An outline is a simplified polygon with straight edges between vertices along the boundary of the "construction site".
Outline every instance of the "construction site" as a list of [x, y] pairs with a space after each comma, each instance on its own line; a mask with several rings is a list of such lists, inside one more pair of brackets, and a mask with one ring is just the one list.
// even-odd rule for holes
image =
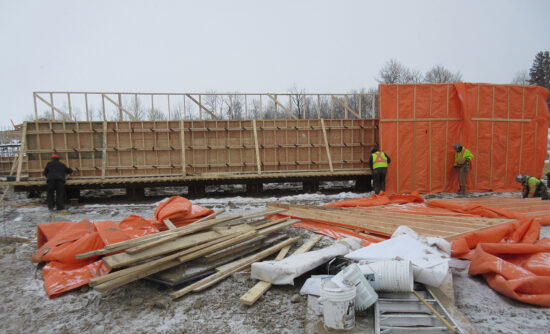
[[[443, 84], [380, 84], [377, 93], [226, 93], [33, 92], [34, 119], [3, 133], [0, 149], [1, 229], [1, 292], [5, 299], [0, 314], [6, 332], [107, 333], [526, 333], [545, 331], [550, 317], [550, 201], [522, 197], [518, 174], [533, 176], [548, 183], [548, 90], [542, 87], [459, 82]], [[54, 154], [73, 172], [65, 179], [64, 210], [47, 210], [45, 169]], [[391, 157], [383, 193], [372, 192], [371, 148], [376, 147]], [[460, 143], [474, 155], [466, 181], [467, 195], [459, 194], [453, 144]]]

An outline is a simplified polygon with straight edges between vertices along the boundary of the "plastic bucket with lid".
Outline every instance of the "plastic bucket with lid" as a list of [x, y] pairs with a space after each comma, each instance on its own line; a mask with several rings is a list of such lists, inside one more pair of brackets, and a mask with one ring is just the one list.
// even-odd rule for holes
[[356, 287], [346, 285], [341, 287], [327, 279], [321, 285], [321, 296], [323, 299], [323, 320], [326, 327], [333, 329], [345, 330], [352, 329], [355, 325], [355, 307]]

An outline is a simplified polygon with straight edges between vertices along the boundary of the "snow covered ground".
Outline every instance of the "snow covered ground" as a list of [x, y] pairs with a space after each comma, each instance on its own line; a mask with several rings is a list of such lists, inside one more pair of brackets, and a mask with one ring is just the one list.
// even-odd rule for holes
[[[43, 288], [40, 267], [29, 260], [36, 248], [36, 225], [50, 220], [49, 212], [40, 199], [28, 199], [21, 193], [9, 193], [3, 205], [0, 217], [0, 245], [3, 254], [0, 258], [0, 291], [3, 301], [0, 305], [0, 319], [4, 333], [207, 333], [303, 333], [307, 300], [297, 294], [305, 278], [298, 279], [295, 286], [274, 286], [257, 303], [250, 307], [240, 304], [237, 299], [255, 284], [247, 272], [237, 273], [219, 284], [205, 291], [188, 295], [174, 302], [167, 296], [171, 289], [143, 279], [108, 293], [102, 294], [84, 287], [52, 299], [48, 298]], [[498, 294], [488, 287], [482, 277], [472, 277], [464, 270], [454, 272], [454, 279], [457, 305], [482, 333], [526, 333], [547, 332], [550, 319], [550, 309], [520, 303]], [[228, 214], [245, 214], [264, 210], [267, 202], [278, 202], [320, 205], [340, 200], [367, 196], [371, 193], [342, 192], [335, 194], [306, 194], [272, 197], [232, 197], [195, 199], [191, 202], [216, 210], [225, 209]], [[151, 201], [132, 204], [122, 202], [112, 203], [93, 203], [70, 208], [69, 214], [52, 217], [57, 221], [78, 221], [82, 219], [119, 221], [132, 214], [151, 217], [159, 201]], [[307, 238], [311, 233], [301, 229], [287, 228], [285, 232]], [[450, 198], [455, 194], [439, 194], [426, 196], [432, 198]], [[550, 226], [543, 228], [541, 236], [550, 236]], [[19, 244], [13, 237], [25, 238], [30, 241]], [[330, 239], [324, 238], [319, 245], [325, 246], [331, 243]], [[487, 196], [481, 193], [470, 196]]]

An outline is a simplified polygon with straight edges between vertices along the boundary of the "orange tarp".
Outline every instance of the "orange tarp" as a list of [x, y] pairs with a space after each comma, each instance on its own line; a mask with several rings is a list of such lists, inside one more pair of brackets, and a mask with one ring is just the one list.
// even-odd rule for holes
[[469, 275], [482, 275], [493, 289], [511, 298], [527, 303], [550, 307], [550, 238], [539, 239], [541, 224], [541, 219], [526, 216], [516, 211], [492, 208], [479, 204], [461, 205], [450, 201], [438, 200], [429, 202], [430, 206], [449, 209], [454, 211], [473, 213], [486, 217], [496, 216], [517, 219], [517, 221], [497, 225], [483, 230], [472, 232], [457, 238], [452, 244], [452, 256], [471, 260], [469, 271]]
[[387, 193], [400, 193], [416, 191], [421, 193], [454, 192], [458, 190], [457, 172], [453, 168], [454, 156], [453, 143], [460, 142], [475, 155], [467, 179], [467, 191], [515, 191], [521, 188], [513, 179], [519, 173], [540, 177], [546, 155], [548, 124], [547, 89], [535, 86], [497, 85], [465, 83], [449, 84], [379, 85], [380, 105], [379, 110], [380, 146], [391, 157], [386, 184]]
[[[48, 295], [53, 298], [65, 292], [87, 284], [91, 278], [108, 273], [110, 269], [97, 256], [85, 259], [75, 259], [76, 255], [104, 248], [108, 245], [160, 231], [154, 226], [161, 226], [160, 222], [155, 218], [146, 219], [135, 215], [124, 218], [118, 225], [111, 221], [103, 221], [91, 222], [85, 219], [77, 223], [73, 222], [58, 222], [39, 224], [37, 228], [37, 250], [31, 259], [35, 262], [50, 261], [42, 270], [45, 288]], [[187, 224], [213, 212], [212, 210], [196, 205], [192, 205], [188, 200], [182, 197], [175, 196], [164, 202], [160, 203], [155, 212], [157, 219], [172, 218], [177, 224]]]

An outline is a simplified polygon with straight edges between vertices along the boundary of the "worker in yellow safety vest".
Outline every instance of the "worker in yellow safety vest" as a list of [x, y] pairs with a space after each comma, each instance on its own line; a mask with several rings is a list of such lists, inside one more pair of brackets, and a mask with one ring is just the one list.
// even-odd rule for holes
[[455, 156], [454, 168], [458, 169], [459, 174], [458, 178], [459, 182], [459, 189], [458, 194], [463, 195], [466, 193], [466, 176], [470, 169], [470, 164], [474, 156], [469, 150], [464, 147], [459, 143], [455, 143], [453, 146], [454, 150], [456, 151]]
[[521, 183], [523, 187], [522, 192], [522, 197], [525, 198], [541, 197], [542, 200], [548, 200], [549, 198], [547, 188], [541, 180], [535, 177], [528, 176], [526, 175], [520, 174], [515, 178], [516, 182]]
[[385, 180], [387, 172], [387, 168], [390, 162], [389, 156], [385, 153], [381, 151], [376, 147], [371, 148], [371, 156], [369, 161], [369, 165], [372, 171], [373, 186], [374, 188], [375, 194], [379, 194], [381, 191], [385, 191]]

